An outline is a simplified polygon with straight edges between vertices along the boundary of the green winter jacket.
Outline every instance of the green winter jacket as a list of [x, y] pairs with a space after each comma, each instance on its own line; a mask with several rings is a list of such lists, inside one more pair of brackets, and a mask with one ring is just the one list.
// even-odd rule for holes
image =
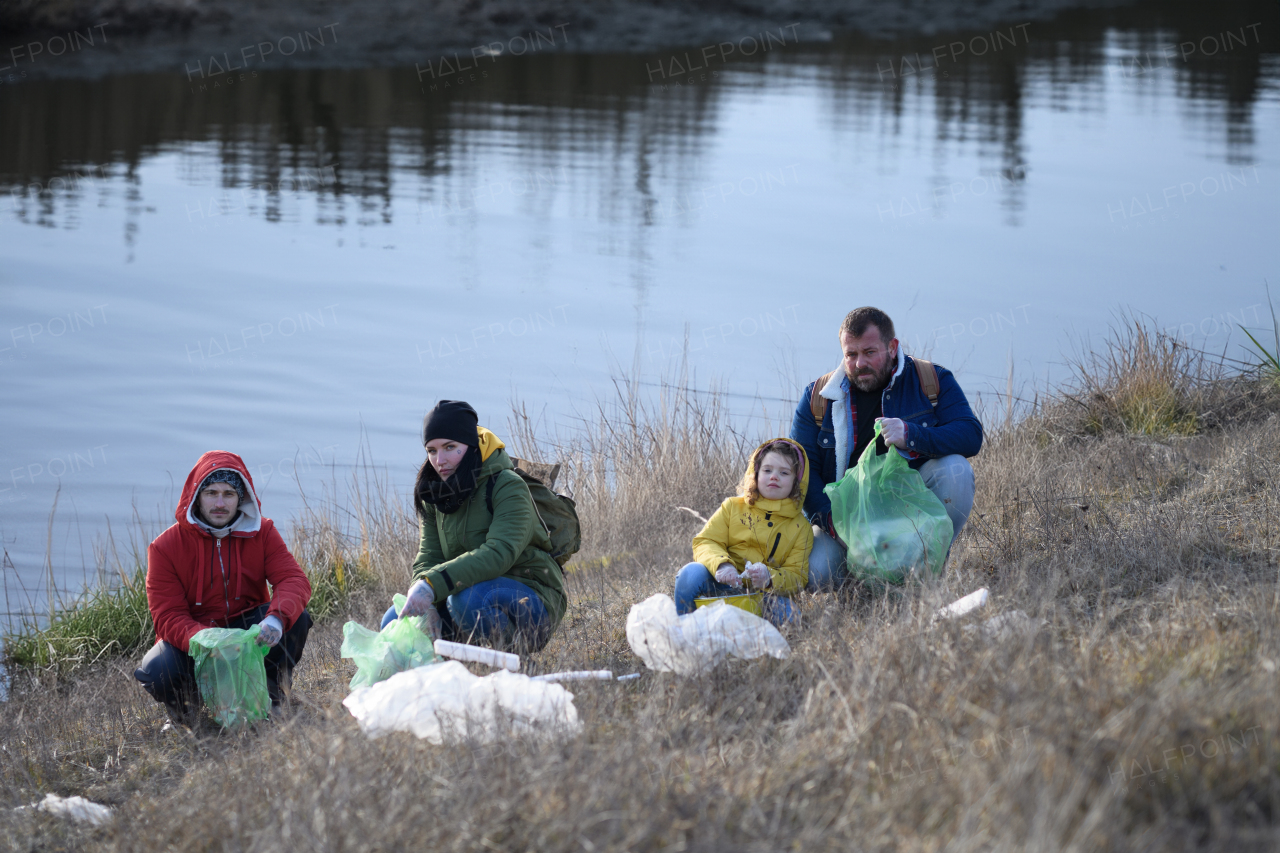
[[[412, 566], [413, 579], [426, 579], [433, 589], [438, 603], [449, 595], [486, 580], [507, 576], [534, 589], [551, 616], [553, 629], [564, 615], [567, 603], [561, 569], [550, 554], [552, 543], [537, 514], [529, 489], [516, 471], [502, 441], [487, 429], [478, 426], [482, 462], [475, 489], [465, 503], [453, 514], [440, 513], [431, 504], [423, 503], [425, 517], [422, 521], [420, 551]], [[489, 478], [493, 478], [492, 515], [487, 507], [486, 495]]]

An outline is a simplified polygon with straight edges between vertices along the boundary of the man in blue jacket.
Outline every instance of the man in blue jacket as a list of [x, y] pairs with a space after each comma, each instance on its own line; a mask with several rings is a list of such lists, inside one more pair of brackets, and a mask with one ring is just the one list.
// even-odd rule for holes
[[943, 368], [930, 366], [918, 365], [901, 351], [891, 319], [881, 310], [865, 306], [847, 314], [839, 333], [843, 354], [841, 367], [807, 386], [794, 414], [791, 437], [803, 446], [812, 465], [811, 480], [803, 511], [814, 527], [815, 539], [809, 566], [809, 589], [832, 590], [846, 581], [845, 547], [836, 536], [831, 517], [831, 504], [822, 487], [840, 479], [859, 459], [874, 435], [875, 421], [881, 421], [883, 443], [901, 453], [945, 506], [957, 537], [971, 511], [975, 491], [973, 470], [967, 459], [981, 451], [983, 429], [951, 372]]

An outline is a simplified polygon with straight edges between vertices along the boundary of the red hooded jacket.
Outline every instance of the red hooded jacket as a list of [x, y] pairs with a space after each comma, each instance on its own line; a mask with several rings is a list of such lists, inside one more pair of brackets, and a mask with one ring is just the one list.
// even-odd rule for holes
[[[189, 639], [205, 627], [223, 627], [232, 618], [270, 601], [268, 615], [277, 615], [287, 632], [301, 615], [311, 596], [311, 586], [304, 572], [292, 556], [271, 519], [264, 518], [247, 468], [238, 455], [221, 450], [204, 453], [187, 477], [175, 514], [177, 522], [155, 539], [149, 546], [146, 591], [157, 637], [187, 652]], [[240, 513], [223, 539], [214, 536], [196, 513], [196, 492], [203, 479], [220, 468], [237, 472], [245, 483], [247, 493], [240, 506]]]

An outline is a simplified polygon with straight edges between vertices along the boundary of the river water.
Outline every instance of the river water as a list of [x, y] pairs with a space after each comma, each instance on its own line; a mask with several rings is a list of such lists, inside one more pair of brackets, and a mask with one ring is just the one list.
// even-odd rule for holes
[[1074, 12], [1055, 21], [889, 42], [839, 36], [815, 46], [772, 30], [750, 58], [693, 45], [646, 56], [561, 54], [435, 61], [406, 69], [143, 73], [87, 79], [0, 79], [0, 399], [4, 414], [0, 484], [6, 611], [42, 606], [49, 582], [72, 592], [88, 579], [109, 524], [121, 548], [136, 518], [157, 531], [197, 455], [213, 447], [240, 452], [254, 473], [268, 515], [287, 521], [309, 495], [366, 456], [405, 487], [421, 460], [420, 417], [438, 398], [466, 398], [501, 432], [517, 399], [549, 430], [569, 430], [626, 379], [651, 388], [664, 380], [720, 384], [741, 424], [786, 417], [804, 383], [837, 365], [836, 326], [850, 308], [873, 303], [893, 316], [906, 347], [951, 368], [989, 418], [1002, 418], [1009, 375], [1021, 395], [1065, 377], [1064, 352], [1104, 334], [1122, 311], [1141, 312], [1200, 346], [1242, 358], [1240, 324], [1270, 334], [1265, 283], [1277, 276], [1278, 16], [1274, 5], [1228, 3], [1186, 12]]

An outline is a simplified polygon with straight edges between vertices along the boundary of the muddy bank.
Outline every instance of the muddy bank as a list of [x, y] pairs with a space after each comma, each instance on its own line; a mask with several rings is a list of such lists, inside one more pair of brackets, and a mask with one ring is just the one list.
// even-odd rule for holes
[[768, 37], [772, 45], [830, 41], [835, 35], [858, 34], [875, 39], [927, 36], [936, 33], [975, 32], [1050, 19], [1072, 8], [1129, 5], [1124, 3], [1081, 3], [1076, 0], [1041, 0], [1037, 2], [962, 0], [811, 2], [722, 2], [696, 6], [631, 0], [570, 3], [556, 0], [416, 3], [409, 0], [329, 0], [262, 3], [251, 0], [18, 0], [0, 9], [0, 85], [8, 75], [19, 79], [190, 70], [212, 62], [247, 68], [339, 68], [425, 65], [457, 52], [462, 58], [543, 51], [644, 53], [677, 46], [698, 47], [730, 42], [748, 52], [753, 39]]

